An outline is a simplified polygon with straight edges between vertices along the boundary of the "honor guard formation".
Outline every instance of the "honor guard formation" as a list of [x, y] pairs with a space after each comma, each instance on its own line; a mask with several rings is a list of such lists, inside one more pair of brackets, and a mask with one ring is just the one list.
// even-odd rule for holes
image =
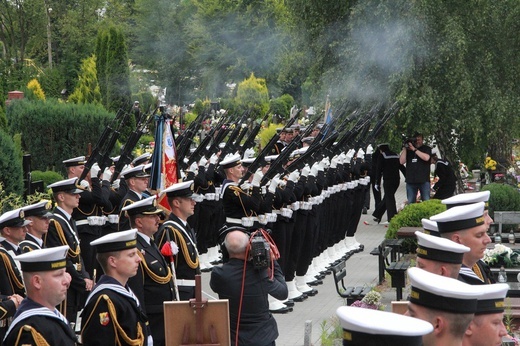
[[[152, 189], [151, 181], [158, 169], [152, 155], [147, 153], [132, 160], [125, 151], [120, 157], [95, 162], [82, 156], [62, 161], [68, 178], [51, 184], [52, 200], [43, 200], [0, 215], [0, 255], [2, 267], [0, 282], [0, 340], [7, 345], [165, 345], [165, 320], [163, 303], [167, 301], [188, 301], [196, 296], [195, 278], [200, 272], [212, 271], [210, 285], [219, 298], [229, 300], [231, 345], [274, 345], [279, 332], [272, 313], [290, 313], [295, 303], [319, 295], [318, 287], [332, 265], [349, 258], [365, 247], [355, 239], [359, 221], [369, 208], [371, 191], [375, 200], [374, 220], [380, 223], [386, 211], [388, 222], [397, 212], [395, 196], [401, 173], [407, 176], [408, 201], [413, 203], [419, 190], [427, 200], [424, 162], [428, 162], [428, 185], [431, 149], [423, 144], [423, 137], [419, 134], [397, 155], [386, 142], [372, 147], [384, 121], [380, 121], [370, 133], [363, 118], [349, 130], [346, 124], [317, 124], [317, 117], [305, 128], [295, 123], [297, 114], [260, 150], [253, 143], [261, 125], [247, 126], [245, 118], [233, 125], [222, 121], [192, 148], [196, 125], [191, 126], [176, 138], [178, 180], [159, 190]], [[411, 286], [407, 316], [352, 307], [339, 307], [337, 312], [343, 331], [343, 345], [492, 345], [506, 333], [502, 322], [507, 285], [495, 284], [489, 268], [482, 260], [486, 246], [490, 241], [487, 232], [492, 221], [487, 211], [489, 192], [475, 192], [442, 199], [448, 210], [423, 221], [424, 232], [418, 232], [417, 267], [408, 269]], [[395, 110], [385, 113], [386, 120]]]

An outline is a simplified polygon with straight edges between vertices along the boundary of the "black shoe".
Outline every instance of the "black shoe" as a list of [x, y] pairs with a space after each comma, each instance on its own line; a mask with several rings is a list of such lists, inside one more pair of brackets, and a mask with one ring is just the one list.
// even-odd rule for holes
[[293, 307], [295, 303], [294, 302], [292, 299], [289, 299], [286, 301], [282, 303], [288, 307]]
[[207, 268], [201, 269], [201, 272], [211, 272], [213, 267], [211, 267]]
[[381, 219], [380, 219], [376, 217], [374, 217], [373, 220], [374, 221], [378, 223], [380, 223]]
[[367, 214], [367, 208], [365, 207], [363, 207], [362, 214]]
[[287, 313], [292, 311], [294, 310], [290, 307], [285, 307], [275, 310], [268, 310], [272, 313], [278, 313], [282, 314]]
[[311, 290], [304, 292], [302, 293], [304, 293], [308, 296], [315, 296], [318, 292], [319, 291], [315, 289], [311, 289]]

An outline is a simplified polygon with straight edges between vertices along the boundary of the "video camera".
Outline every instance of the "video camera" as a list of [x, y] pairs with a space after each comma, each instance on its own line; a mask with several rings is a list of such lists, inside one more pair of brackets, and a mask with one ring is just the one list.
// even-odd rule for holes
[[403, 147], [408, 148], [410, 143], [415, 147], [417, 147], [417, 137], [411, 136], [407, 136], [404, 134], [402, 134], [402, 142]]
[[270, 246], [269, 242], [265, 239], [261, 233], [256, 233], [252, 238], [250, 242], [251, 246], [250, 251], [250, 255], [251, 261], [255, 269], [263, 269], [268, 267], [271, 261], [271, 257]]

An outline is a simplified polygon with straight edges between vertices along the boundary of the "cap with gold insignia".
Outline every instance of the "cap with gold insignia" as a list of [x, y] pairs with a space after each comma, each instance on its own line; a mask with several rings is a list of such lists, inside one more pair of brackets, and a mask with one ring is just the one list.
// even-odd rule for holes
[[471, 204], [479, 202], [485, 202], [485, 209], [487, 210], [489, 205], [490, 191], [481, 191], [479, 192], [465, 193], [456, 195], [442, 200], [441, 203], [446, 205], [448, 209], [453, 207]]
[[47, 187], [52, 189], [53, 193], [61, 192], [65, 192], [74, 194], [78, 194], [83, 192], [84, 190], [77, 184], [78, 182], [78, 178], [69, 178], [71, 179], [67, 179], [56, 182], [47, 186]]
[[270, 156], [265, 156], [265, 161], [268, 165], [269, 164], [275, 160], [279, 155], [268, 155]]
[[51, 271], [61, 269], [66, 267], [66, 258], [69, 247], [70, 246], [65, 245], [61, 246], [34, 250], [14, 257], [14, 259], [20, 262], [22, 272], [28, 272]]
[[137, 243], [136, 239], [137, 229], [131, 229], [129, 230], [110, 233], [89, 243], [94, 246], [98, 253], [103, 253], [115, 251], [120, 251], [135, 248]]
[[250, 165], [254, 162], [256, 158], [254, 157], [250, 157], [252, 158], [245, 158], [241, 160], [241, 162], [244, 167], [248, 167]]
[[125, 170], [120, 175], [126, 179], [133, 178], [145, 178], [150, 177], [150, 175], [148, 171], [147, 173], [146, 166], [147, 165], [139, 165], [135, 167], [131, 167]]
[[416, 267], [413, 267], [406, 270], [411, 283], [410, 302], [427, 308], [449, 312], [463, 314], [470, 314], [475, 313], [477, 306], [477, 300], [481, 293], [470, 285], [452, 278], [442, 276], [431, 273]]
[[309, 136], [309, 137], [302, 138], [301, 142], [309, 145], [312, 144], [313, 140], [314, 142], [314, 137]]
[[441, 235], [444, 233], [459, 231], [475, 227], [484, 224], [484, 201], [467, 205], [454, 207], [434, 216], [430, 217], [430, 220], [437, 222], [438, 231]]
[[157, 208], [157, 200], [156, 196], [152, 196], [130, 204], [121, 209], [129, 215], [146, 215], [161, 214], [162, 210]]
[[335, 310], [343, 330], [343, 345], [353, 345], [360, 346], [371, 345], [404, 346], [417, 346], [422, 345], [422, 336], [431, 333], [434, 327], [428, 322], [416, 318], [390, 312], [347, 306], [342, 306]]
[[25, 213], [22, 208], [18, 208], [7, 212], [1, 215], [0, 218], [0, 229], [4, 228], [5, 227], [21, 227], [26, 226], [32, 222], [28, 220], [25, 220]]
[[85, 165], [86, 161], [86, 160], [85, 156], [81, 156], [77, 157], [69, 159], [62, 161], [62, 163], [66, 166], [64, 167], [69, 167]]
[[506, 295], [509, 289], [509, 285], [506, 283], [494, 283], [496, 284], [478, 285], [471, 286], [478, 291], [480, 295], [478, 299], [476, 315], [487, 314], [491, 314], [500, 313], [505, 311], [505, 301]]
[[42, 201], [26, 206], [21, 209], [25, 212], [25, 217], [33, 216], [49, 218], [53, 215], [50, 211], [52, 208], [52, 202], [48, 200], [42, 200]]
[[462, 264], [463, 257], [464, 253], [469, 252], [471, 249], [461, 244], [456, 243], [448, 239], [425, 234], [419, 231], [414, 232], [418, 241], [417, 256], [422, 258], [439, 262], [458, 264]]
[[434, 221], [429, 220], [429, 219], [424, 218], [422, 219], [421, 220], [422, 226], [425, 234], [431, 234], [429, 235], [440, 237], [439, 231], [438, 230], [437, 223]]
[[152, 155], [152, 154], [147, 152], [137, 157], [131, 162], [133, 166], [137, 166], [143, 164], [144, 164], [151, 159]]
[[241, 162], [241, 156], [238, 154], [229, 154], [225, 156], [225, 157], [219, 164], [219, 166], [223, 169], [228, 169], [236, 166], [240, 164]]
[[193, 180], [188, 181], [174, 184], [165, 189], [161, 192], [161, 195], [166, 194], [168, 198], [169, 197], [190, 197], [193, 195], [194, 187]]

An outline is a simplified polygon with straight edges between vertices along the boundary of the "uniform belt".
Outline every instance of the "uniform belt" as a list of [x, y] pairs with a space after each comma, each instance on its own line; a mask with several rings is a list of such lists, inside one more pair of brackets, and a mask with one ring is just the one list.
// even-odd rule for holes
[[87, 225], [89, 224], [89, 221], [85, 219], [84, 220], [80, 220], [76, 221], [76, 226]]
[[[226, 223], [241, 224], [242, 224], [242, 220], [237, 218], [226, 217]], [[253, 221], [258, 221], [258, 218], [256, 217], [252, 217]]]
[[179, 279], [177, 279], [176, 282], [178, 286], [189, 286], [194, 287], [195, 285], [195, 280]]

